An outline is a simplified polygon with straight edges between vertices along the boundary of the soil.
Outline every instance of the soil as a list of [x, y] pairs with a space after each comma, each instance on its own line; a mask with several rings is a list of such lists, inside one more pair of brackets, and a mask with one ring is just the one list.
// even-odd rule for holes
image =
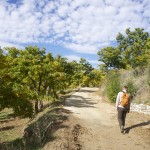
[[127, 113], [126, 121], [125, 132], [121, 134], [119, 127], [117, 119], [117, 112], [114, 105], [107, 103], [97, 94], [98, 88], [82, 88], [81, 90], [75, 93], [69, 98], [67, 98], [64, 107], [62, 114], [68, 116], [69, 119], [62, 123], [61, 126], [57, 126], [58, 129], [53, 136], [53, 140], [44, 145], [43, 150], [107, 150], [105, 149], [112, 150], [150, 150], [150, 115], [146, 115], [133, 112]]

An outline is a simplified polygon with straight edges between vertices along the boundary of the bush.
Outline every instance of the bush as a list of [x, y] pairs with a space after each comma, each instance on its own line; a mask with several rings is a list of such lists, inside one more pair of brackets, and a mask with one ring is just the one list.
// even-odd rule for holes
[[141, 70], [138, 68], [130, 70], [127, 70], [109, 71], [102, 86], [101, 87], [101, 94], [104, 98], [106, 100], [110, 100], [111, 102], [115, 102], [115, 101], [117, 94], [121, 89], [121, 87], [125, 85], [128, 86], [128, 90], [131, 95], [133, 99], [134, 103], [139, 103], [146, 104], [150, 105], [150, 69], [150, 65], [148, 68], [144, 68]]
[[118, 93], [120, 90], [120, 75], [118, 71], [110, 71], [107, 76], [106, 79], [107, 77], [106, 88], [106, 92], [107, 96], [111, 102], [115, 102], [116, 101], [116, 97]]
[[148, 68], [147, 69], [147, 74], [146, 72], [147, 76], [147, 83], [150, 88], [150, 67]]
[[127, 83], [128, 91], [131, 95], [132, 96], [134, 97], [136, 95], [137, 89], [137, 87], [136, 89], [132, 81], [128, 81]]
[[66, 91], [62, 90], [61, 89], [59, 93], [62, 94], [66, 94]]

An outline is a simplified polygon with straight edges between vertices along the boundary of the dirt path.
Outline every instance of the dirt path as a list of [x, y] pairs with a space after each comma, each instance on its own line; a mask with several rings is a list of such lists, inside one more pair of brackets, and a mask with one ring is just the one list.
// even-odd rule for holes
[[65, 110], [69, 110], [72, 114], [68, 114], [70, 118], [69, 118], [68, 122], [63, 123], [68, 127], [66, 128], [61, 128], [55, 135], [60, 137], [51, 142], [44, 147], [45, 150], [53, 149], [54, 150], [107, 150], [105, 149], [112, 150], [150, 150], [150, 116], [136, 113], [132, 112], [127, 115], [126, 123], [127, 133], [125, 134], [120, 133], [117, 118], [117, 113], [114, 106], [104, 102], [102, 100], [96, 93], [99, 90], [96, 88], [83, 88], [78, 92], [74, 93], [71, 97], [66, 100]]

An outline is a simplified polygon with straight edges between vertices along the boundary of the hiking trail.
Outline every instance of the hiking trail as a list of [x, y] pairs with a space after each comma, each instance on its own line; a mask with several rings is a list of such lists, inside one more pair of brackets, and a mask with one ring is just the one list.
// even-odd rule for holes
[[112, 150], [150, 150], [150, 115], [139, 114], [134, 112], [127, 113], [125, 129], [127, 129], [125, 134], [120, 133], [117, 117], [117, 112], [114, 106], [108, 103], [104, 102], [98, 94], [98, 88], [81, 88], [78, 92], [74, 93], [71, 97], [67, 98], [64, 107], [65, 110], [71, 113], [66, 114], [69, 116], [69, 120], [64, 123], [63, 127], [62, 127], [55, 133], [56, 139], [46, 144], [43, 149], [46, 150], [52, 149], [55, 150], [107, 150], [105, 149]]

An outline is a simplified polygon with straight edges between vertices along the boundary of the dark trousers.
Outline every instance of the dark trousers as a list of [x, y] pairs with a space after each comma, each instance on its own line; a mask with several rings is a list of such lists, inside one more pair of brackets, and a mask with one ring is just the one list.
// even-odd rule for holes
[[119, 107], [117, 108], [118, 112], [118, 121], [121, 129], [121, 126], [125, 126], [125, 121], [127, 110], [127, 109]]

